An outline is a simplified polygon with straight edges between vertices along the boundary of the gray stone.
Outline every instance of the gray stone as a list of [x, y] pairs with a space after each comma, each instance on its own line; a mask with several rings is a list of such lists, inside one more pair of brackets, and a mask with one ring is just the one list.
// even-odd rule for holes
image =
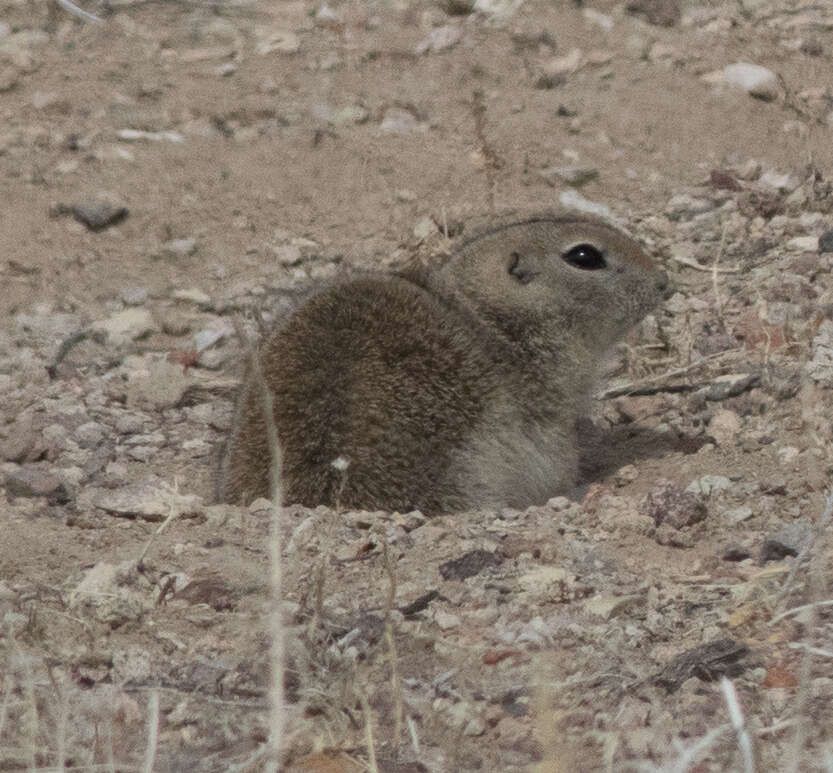
[[717, 475], [704, 475], [694, 481], [686, 487], [686, 491], [702, 497], [707, 497], [713, 494], [730, 489], [732, 486], [732, 482], [728, 477]]
[[824, 253], [829, 253], [833, 252], [833, 228], [823, 233], [819, 238], [819, 252]]
[[129, 214], [128, 208], [116, 197], [109, 194], [101, 194], [90, 200], [73, 204], [69, 209], [74, 218], [85, 225], [89, 230], [100, 231], [122, 222]]
[[5, 485], [8, 493], [13, 497], [47, 497], [56, 502], [65, 502], [67, 498], [65, 489], [61, 480], [46, 469], [32, 465], [25, 465], [7, 471], [5, 475]]
[[707, 511], [704, 505], [694, 494], [675, 485], [668, 481], [663, 481], [643, 500], [641, 509], [652, 518], [657, 526], [665, 525], [678, 529], [695, 524], [705, 519], [707, 515]]
[[149, 476], [143, 480], [116, 490], [93, 488], [87, 490], [78, 498], [116, 516], [133, 518], [137, 517], [151, 521], [162, 521], [174, 510], [180, 515], [196, 514], [202, 511], [202, 500], [199, 496], [188, 494], [179, 494], [161, 479], [156, 476]]
[[833, 321], [825, 319], [818, 328], [812, 342], [812, 356], [805, 366], [808, 374], [813, 380], [824, 386], [833, 386]]
[[717, 410], [708, 425], [708, 433], [716, 442], [720, 446], [729, 446], [734, 444], [741, 427], [741, 420], [736, 412], [728, 410]]
[[122, 302], [127, 306], [141, 306], [148, 300], [148, 290], [144, 287], [125, 288], [121, 293]]
[[127, 398], [128, 407], [145, 407], [153, 409], [158, 409], [175, 405], [179, 402], [188, 386], [190, 381], [181, 364], [170, 362], [166, 359], [157, 359], [151, 361], [146, 369], [140, 369], [132, 372], [128, 375]]
[[580, 187], [589, 182], [598, 178], [599, 174], [597, 169], [590, 167], [568, 166], [554, 166], [540, 170], [539, 174], [545, 182], [554, 186], [558, 180], [575, 187]]
[[[705, 392], [706, 399], [712, 401], [718, 401], [741, 394], [759, 381], [759, 376], [756, 374], [726, 374], [717, 377], [713, 383], [709, 385]], [[727, 345], [721, 348], [729, 348]]]
[[11, 425], [1, 428], [5, 438], [0, 439], [0, 460], [15, 462], [22, 462], [30, 458], [36, 444], [37, 436], [33, 426], [33, 417], [31, 412], [23, 412]]
[[109, 432], [108, 428], [97, 422], [87, 422], [78, 427], [75, 431], [75, 437], [79, 445], [83, 448], [93, 448], [99, 445], [104, 439]]

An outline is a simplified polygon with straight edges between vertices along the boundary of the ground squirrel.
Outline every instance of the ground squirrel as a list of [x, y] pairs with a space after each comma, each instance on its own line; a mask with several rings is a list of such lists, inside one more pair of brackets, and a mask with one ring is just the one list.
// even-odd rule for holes
[[[586, 415], [597, 371], [608, 350], [661, 299], [668, 279], [636, 242], [606, 222], [581, 215], [549, 212], [495, 223], [470, 237], [439, 266], [407, 269], [392, 275], [371, 275], [331, 286], [311, 298], [259, 345], [264, 377], [273, 395], [274, 415], [283, 454], [283, 487], [285, 503], [341, 505], [356, 508], [438, 513], [485, 506], [522, 507], [541, 503], [574, 485], [577, 472], [576, 421]], [[221, 465], [218, 493], [222, 500], [241, 503], [269, 494], [269, 456], [262, 401], [249, 373], [244, 380]]]

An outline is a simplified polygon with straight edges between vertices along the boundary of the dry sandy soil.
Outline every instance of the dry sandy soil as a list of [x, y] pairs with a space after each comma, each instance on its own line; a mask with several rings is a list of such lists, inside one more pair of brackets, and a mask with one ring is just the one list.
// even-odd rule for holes
[[[582, 488], [528, 511], [476, 512], [441, 517], [286, 508], [283, 515], [287, 720], [283, 765], [295, 771], [833, 771], [833, 630], [830, 491], [833, 485], [833, 21], [828, 0], [632, 0], [534, 0], [338, 2], [88, 0], [101, 23], [85, 22], [55, 2], [0, 0], [0, 770], [256, 771], [265, 767], [269, 676], [269, 503], [239, 509], [213, 503], [214, 458], [228, 426], [242, 356], [233, 321], [283, 317], [310, 282], [450, 249], [470, 216], [568, 202], [608, 206], [664, 263], [678, 289], [612, 356], [592, 419], [605, 454], [588, 451]], [[760, 83], [746, 88], [730, 84], [737, 61], [763, 66]]]

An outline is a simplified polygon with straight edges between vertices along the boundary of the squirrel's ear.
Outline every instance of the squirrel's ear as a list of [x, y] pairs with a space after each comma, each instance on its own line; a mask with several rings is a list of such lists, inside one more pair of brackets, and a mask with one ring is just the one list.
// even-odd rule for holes
[[523, 285], [529, 284], [536, 277], [538, 272], [534, 270], [531, 260], [526, 256], [524, 256], [517, 252], [512, 252], [509, 258], [508, 265], [508, 273], [514, 280]]

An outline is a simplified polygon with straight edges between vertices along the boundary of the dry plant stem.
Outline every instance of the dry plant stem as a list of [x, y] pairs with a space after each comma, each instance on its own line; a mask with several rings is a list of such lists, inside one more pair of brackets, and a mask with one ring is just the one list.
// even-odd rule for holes
[[158, 744], [159, 714], [159, 691], [153, 690], [150, 695], [148, 707], [148, 722], [147, 741], [144, 764], [142, 769], [143, 773], [152, 773]]
[[13, 687], [12, 682], [12, 678], [9, 667], [3, 685], [3, 695], [2, 704], [0, 704], [0, 738], [2, 738], [4, 728]]
[[790, 649], [799, 649], [823, 657], [833, 659], [833, 651], [807, 645], [800, 642], [792, 642], [788, 645]]
[[[815, 537], [824, 534], [833, 516], [833, 493], [826, 498], [824, 511], [813, 539], [801, 550], [792, 567], [785, 583], [779, 594], [779, 599], [785, 600], [791, 589], [798, 571], [809, 555], [815, 543]], [[770, 626], [789, 615], [803, 611], [810, 605], [803, 605], [781, 613], [770, 621]], [[815, 602], [819, 605], [833, 604], [833, 601], [827, 602]]]
[[726, 268], [720, 268], [715, 265], [709, 266], [705, 266], [687, 258], [672, 255], [672, 259], [676, 262], [699, 271], [715, 274], [733, 274], [741, 272], [741, 268], [737, 266]]
[[678, 748], [678, 756], [676, 760], [660, 767], [646, 761], [625, 763], [623, 770], [632, 770], [647, 773], [687, 773], [697, 758], [711, 747], [719, 736], [732, 727], [728, 723], [710, 731], [702, 738], [687, 748]]
[[499, 159], [486, 138], [485, 131], [485, 123], [486, 107], [483, 92], [477, 89], [472, 95], [472, 110], [475, 126], [475, 131], [484, 161], [484, 168], [487, 185], [487, 199], [489, 211], [494, 213], [495, 205], [495, 190], [496, 184], [495, 173], [500, 165]]
[[66, 736], [67, 722], [69, 711], [69, 704], [67, 691], [63, 685], [56, 685], [60, 692], [60, 697], [58, 703], [58, 712], [56, 734], [56, 767], [58, 771], [63, 771], [66, 758]]
[[281, 554], [282, 492], [281, 477], [282, 457], [274, 415], [272, 395], [265, 380], [258, 352], [248, 339], [240, 321], [235, 319], [234, 323], [237, 334], [249, 356], [250, 367], [256, 387], [260, 393], [271, 463], [269, 469], [272, 514], [269, 539], [272, 600], [270, 618], [271, 652], [270, 725], [270, 757], [265, 770], [277, 772], [280, 765], [280, 754], [284, 731], [284, 635], [282, 615], [282, 558]]
[[411, 716], [408, 716], [407, 720], [407, 724], [410, 736], [412, 748], [418, 758], [421, 754], [421, 750], [416, 724]]
[[[156, 530], [152, 534], [141, 553], [136, 563], [137, 568], [142, 568], [144, 560], [153, 542], [179, 515], [179, 511], [174, 504], [175, 500], [173, 496], [169, 503], [169, 514]], [[178, 496], [179, 492], [179, 481], [175, 479], [173, 492], [174, 496]]]
[[12, 652], [16, 652], [21, 662], [23, 673], [23, 691], [29, 704], [29, 721], [28, 726], [29, 736], [30, 769], [34, 770], [36, 766], [36, 754], [38, 746], [37, 740], [39, 723], [39, 718], [34, 687], [34, 679], [28, 659], [18, 646], [13, 633], [9, 630], [9, 638]]
[[372, 726], [372, 719], [370, 706], [367, 697], [362, 688], [358, 686], [358, 681], [354, 680], [356, 685], [355, 690], [361, 705], [365, 723], [365, 739], [368, 756], [368, 763], [367, 765], [369, 773], [379, 773], [375, 752], [375, 745]]
[[[794, 710], [796, 722], [792, 745], [787, 757], [789, 761], [786, 773], [798, 773], [800, 757], [805, 745], [807, 732], [808, 707], [810, 696], [809, 684], [814, 654], [808, 649], [803, 656], [799, 673], [799, 683]], [[824, 538], [833, 517], [833, 490], [826, 495], [824, 509], [817, 526], [815, 544], [819, 548], [810, 559], [809, 572], [809, 582], [811, 597], [817, 600], [824, 593], [826, 582], [826, 556], [823, 548]], [[809, 605], [805, 630], [808, 636], [815, 632], [818, 619], [818, 607], [825, 602], [817, 601]]]
[[398, 657], [391, 614], [395, 601], [397, 585], [395, 567], [386, 538], [383, 538], [383, 552], [385, 565], [389, 580], [389, 590], [385, 608], [385, 635], [387, 643], [391, 668], [391, 685], [393, 693], [395, 710], [394, 717], [393, 749], [396, 754], [401, 735], [403, 722], [403, 703], [401, 685], [398, 669]]
[[742, 754], [744, 767], [744, 773], [755, 773], [756, 769], [754, 752], [751, 738], [745, 724], [745, 720], [733, 683], [724, 676], [720, 683], [728, 711], [731, 723], [736, 733], [738, 744]]
[[719, 264], [723, 256], [728, 228], [727, 223], [722, 230], [721, 239], [716, 257], [711, 271], [713, 292], [715, 299], [715, 307], [716, 315], [722, 331], [726, 332], [726, 327], [723, 315], [724, 302], [722, 301], [720, 291], [718, 279], [719, 275]]
[[56, 0], [56, 1], [60, 7], [86, 21], [94, 23], [101, 23], [103, 20], [99, 17], [84, 10], [68, 0]]
[[113, 702], [114, 695], [112, 692], [110, 696], [111, 702], [111, 710], [109, 716], [109, 721], [107, 722], [106, 745], [107, 760], [106, 767], [109, 773], [115, 773], [116, 769], [113, 739], [113, 732], [115, 708]]
[[630, 394], [635, 391], [643, 389], [668, 379], [684, 375], [707, 363], [741, 351], [740, 349], [732, 349], [705, 356], [683, 367], [666, 371], [660, 374], [622, 386], [614, 387], [596, 395], [596, 399], [607, 399]]
[[787, 610], [774, 617], [769, 623], [769, 625], [774, 625], [778, 622], [787, 617], [799, 614], [806, 611], [819, 607], [833, 606], [833, 599], [829, 600], [825, 600], [802, 605]]

